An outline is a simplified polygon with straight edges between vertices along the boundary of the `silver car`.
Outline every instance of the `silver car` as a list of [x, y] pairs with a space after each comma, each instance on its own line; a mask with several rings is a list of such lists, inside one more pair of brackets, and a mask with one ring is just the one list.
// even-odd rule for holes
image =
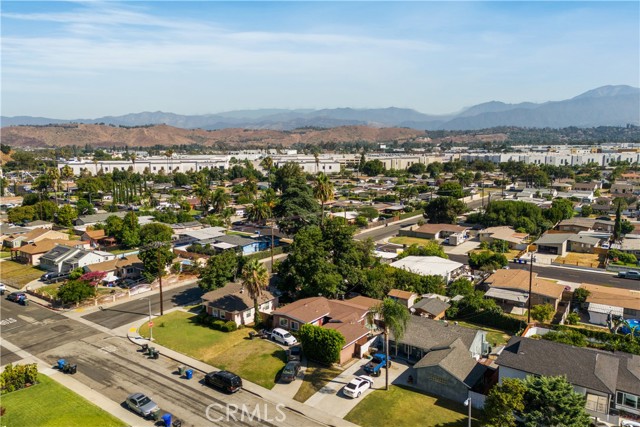
[[135, 393], [128, 396], [125, 402], [128, 408], [142, 416], [146, 418], [150, 418], [154, 413], [159, 411], [160, 409], [156, 403], [147, 396], [141, 393]]

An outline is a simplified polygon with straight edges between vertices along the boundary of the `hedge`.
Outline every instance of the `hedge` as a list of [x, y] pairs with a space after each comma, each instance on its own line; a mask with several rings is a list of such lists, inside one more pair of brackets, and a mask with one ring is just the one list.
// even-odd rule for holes
[[230, 320], [225, 322], [225, 320], [217, 319], [209, 315], [205, 312], [202, 312], [195, 317], [195, 321], [203, 326], [207, 326], [215, 330], [218, 330], [224, 332], [232, 332], [238, 329], [238, 327], [235, 322]]
[[302, 345], [308, 358], [316, 361], [322, 364], [328, 365], [340, 361], [340, 352], [346, 343], [344, 336], [337, 331], [307, 324], [301, 327], [299, 333], [299, 338]]
[[620, 351], [633, 354], [640, 355], [640, 338], [629, 335], [624, 335], [614, 334], [607, 332], [587, 329], [577, 328], [565, 325], [554, 325], [553, 329], [559, 333], [543, 338], [555, 341], [563, 341], [571, 339], [572, 334], [579, 333], [587, 338], [586, 343], [587, 347], [612, 351]]

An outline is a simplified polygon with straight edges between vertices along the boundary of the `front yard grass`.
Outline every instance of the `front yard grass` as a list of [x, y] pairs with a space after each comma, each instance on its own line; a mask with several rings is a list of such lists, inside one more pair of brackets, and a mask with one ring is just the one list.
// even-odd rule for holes
[[462, 326], [474, 329], [479, 329], [483, 330], [487, 332], [486, 340], [493, 346], [505, 345], [511, 337], [511, 335], [505, 331], [497, 329], [471, 323], [463, 321], [457, 321], [460, 326]]
[[595, 268], [602, 267], [604, 262], [604, 256], [598, 254], [582, 253], [568, 252], [564, 257], [560, 257], [556, 258], [555, 262], [570, 265], [591, 267]]
[[28, 388], [12, 392], [2, 396], [2, 405], [6, 410], [5, 414], [0, 418], [0, 424], [4, 426], [33, 426], [48, 427], [87, 426], [118, 427], [128, 425], [55, 381], [42, 374], [39, 377], [39, 383]]
[[11, 257], [11, 252], [9, 251], [0, 251], [0, 259], [9, 258]]
[[44, 272], [34, 267], [14, 261], [5, 260], [0, 263], [0, 281], [14, 287], [21, 288], [28, 283], [40, 277]]
[[[274, 387], [277, 375], [285, 365], [286, 353], [282, 348], [268, 341], [261, 339], [248, 340], [248, 332], [252, 329], [246, 328], [232, 332], [221, 332], [196, 323], [194, 314], [181, 311], [177, 311], [154, 319], [153, 337], [155, 341], [162, 345], [202, 361], [218, 368], [231, 371], [247, 380], [269, 389]], [[146, 322], [139, 330], [140, 335], [148, 337], [150, 332]]]
[[[419, 426], [423, 427], [454, 426], [466, 427], [468, 418], [467, 409], [464, 405], [453, 402], [404, 387], [391, 385], [388, 391], [382, 390], [376, 390], [363, 399], [356, 407], [347, 414], [345, 420], [355, 423], [364, 427], [377, 427], [381, 425], [381, 421], [384, 420], [384, 424], [396, 427], [408, 427]], [[473, 426], [480, 426], [479, 420], [474, 418], [478, 415], [473, 411]]]
[[410, 237], [404, 236], [400, 236], [398, 237], [394, 237], [389, 239], [389, 243], [401, 244], [409, 246], [413, 244], [418, 244], [416, 245], [422, 246], [426, 245], [428, 243], [432, 242], [432, 240], [420, 238]]
[[311, 361], [308, 361], [304, 376], [303, 381], [298, 391], [294, 397], [294, 400], [304, 403], [308, 399], [322, 388], [330, 381], [340, 374], [343, 370], [336, 367], [326, 367]]

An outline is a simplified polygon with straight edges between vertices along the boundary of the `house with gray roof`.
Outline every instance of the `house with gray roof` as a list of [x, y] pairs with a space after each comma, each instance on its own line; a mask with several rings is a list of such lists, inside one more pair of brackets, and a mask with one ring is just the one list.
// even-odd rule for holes
[[115, 255], [107, 252], [93, 251], [88, 250], [77, 247], [73, 247], [64, 245], [58, 245], [45, 254], [40, 259], [40, 267], [48, 271], [59, 272], [67, 272], [77, 268], [81, 268], [89, 265], [111, 260], [115, 259]]
[[567, 244], [570, 237], [574, 235], [573, 233], [546, 233], [533, 243], [537, 246], [539, 252], [544, 253], [552, 254], [560, 256], [565, 256], [567, 251]]
[[575, 391], [586, 397], [586, 409], [589, 414], [617, 425], [619, 422], [617, 413], [626, 413], [640, 417], [640, 356], [619, 352], [610, 352], [587, 348], [583, 348], [546, 340], [539, 340], [522, 337], [512, 337], [495, 362], [499, 367], [499, 382], [506, 378], [525, 378], [530, 375], [539, 376], [566, 376], [568, 382], [572, 384]]
[[484, 374], [486, 370], [485, 366], [479, 363], [477, 359], [489, 353], [490, 348], [486, 340], [486, 331], [462, 327], [445, 321], [439, 321], [417, 316], [410, 316], [404, 336], [397, 343], [393, 334], [390, 338], [390, 353], [402, 358], [414, 364], [412, 369], [414, 378], [414, 386], [429, 393], [462, 403], [467, 399], [469, 390], [480, 390], [483, 385]]
[[110, 216], [115, 216], [122, 219], [126, 216], [127, 212], [123, 211], [113, 212], [88, 215], [81, 215], [74, 221], [74, 225], [90, 225], [98, 223], [102, 223], [106, 222], [107, 218]]
[[567, 247], [570, 252], [585, 253], [593, 253], [595, 248], [599, 246], [601, 242], [600, 238], [582, 234], [577, 234], [572, 236], [568, 240]]
[[414, 314], [420, 316], [426, 317], [430, 319], [439, 320], [445, 317], [445, 311], [451, 306], [448, 302], [440, 298], [436, 297], [432, 297], [430, 298], [423, 298], [416, 303], [410, 307], [410, 311]]

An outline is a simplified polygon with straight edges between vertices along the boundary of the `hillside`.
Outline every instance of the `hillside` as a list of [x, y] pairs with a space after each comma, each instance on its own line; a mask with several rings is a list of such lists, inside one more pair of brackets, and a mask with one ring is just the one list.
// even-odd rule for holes
[[404, 142], [425, 136], [425, 132], [411, 129], [399, 128], [381, 128], [362, 126], [346, 126], [328, 129], [299, 129], [290, 131], [233, 129], [232, 128], [212, 131], [185, 129], [164, 125], [137, 127], [132, 128], [85, 124], [69, 124], [67, 125], [35, 126], [14, 126], [2, 128], [2, 140], [4, 144], [16, 147], [46, 147], [75, 145], [81, 147], [87, 144], [104, 147], [121, 146], [135, 146], [144, 147], [200, 144], [206, 146], [223, 146], [240, 148], [244, 146], [266, 147], [271, 146], [290, 146], [296, 143], [317, 144], [323, 142], [335, 142], [339, 143], [363, 141], [374, 142]]

